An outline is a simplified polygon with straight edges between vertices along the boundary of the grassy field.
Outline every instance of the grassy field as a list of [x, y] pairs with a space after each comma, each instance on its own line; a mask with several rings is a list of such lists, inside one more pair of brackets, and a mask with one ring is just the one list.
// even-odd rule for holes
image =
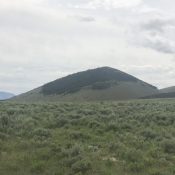
[[175, 175], [175, 100], [138, 100], [140, 101], [116, 102], [82, 103], [73, 104], [71, 103], [53, 103], [23, 104], [19, 104], [4, 102], [0, 102], [0, 175]]

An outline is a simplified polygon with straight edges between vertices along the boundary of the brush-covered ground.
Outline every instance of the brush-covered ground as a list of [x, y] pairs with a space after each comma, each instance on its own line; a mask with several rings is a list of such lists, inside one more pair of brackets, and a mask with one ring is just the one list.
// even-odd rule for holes
[[4, 102], [0, 102], [0, 175], [175, 175], [175, 100], [144, 100], [146, 101], [138, 100], [140, 101], [119, 102], [79, 103], [75, 104], [69, 103], [57, 103], [19, 104]]

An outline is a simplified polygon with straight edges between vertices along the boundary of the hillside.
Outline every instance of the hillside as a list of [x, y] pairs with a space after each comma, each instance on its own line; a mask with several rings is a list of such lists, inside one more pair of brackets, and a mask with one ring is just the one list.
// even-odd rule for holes
[[76, 73], [56, 80], [52, 82], [48, 83], [43, 86], [14, 98], [14, 100], [23, 101], [87, 101], [110, 100], [121, 100], [134, 99], [145, 96], [154, 94], [158, 92], [157, 88], [130, 75], [119, 70], [108, 67], [104, 67], [85, 71]]
[[6, 92], [0, 92], [0, 100], [3, 100], [8, 99], [14, 96], [14, 94]]
[[156, 94], [151, 95], [143, 97], [141, 98], [144, 99], [150, 99], [165, 98], [175, 98], [175, 86], [171, 86], [173, 87], [163, 88], [165, 89], [160, 89], [158, 93]]
[[175, 98], [175, 92], [172, 92], [168, 93], [161, 93], [155, 94], [148, 96], [142, 97], [142, 99], [150, 99], [163, 98]]
[[170, 87], [158, 90], [161, 92], [159, 93], [171, 93], [175, 92], [175, 86], [171, 86], [173, 87]]

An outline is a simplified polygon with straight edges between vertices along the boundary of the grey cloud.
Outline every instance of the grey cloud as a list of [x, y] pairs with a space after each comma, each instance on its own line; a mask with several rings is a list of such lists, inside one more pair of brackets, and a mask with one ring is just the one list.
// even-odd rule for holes
[[149, 31], [161, 32], [162, 33], [165, 31], [166, 27], [175, 27], [175, 21], [170, 19], [160, 19], [162, 18], [158, 19], [158, 18], [156, 19], [152, 19], [149, 21], [143, 24], [141, 24], [141, 29]]
[[148, 17], [146, 20], [144, 17], [135, 22], [135, 25], [132, 25], [131, 28], [132, 28], [131, 33], [133, 42], [131, 42], [136, 44], [136, 45], [148, 48], [167, 54], [175, 54], [175, 34], [174, 36], [175, 30], [175, 18], [172, 17], [171, 19], [167, 17], [168, 18], [161, 16], [158, 18], [154, 18]]
[[158, 19], [153, 19], [155, 20], [152, 20], [147, 23], [141, 25], [141, 27], [143, 30], [154, 31], [163, 32], [164, 31], [164, 27], [166, 27], [169, 23], [166, 21]]
[[123, 8], [127, 7], [131, 7], [139, 5], [142, 1], [143, 0], [65, 0], [47, 0], [48, 4], [53, 5], [59, 5], [66, 6], [71, 8], [84, 9], [108, 9], [106, 10], [112, 9]]
[[173, 43], [170, 41], [163, 38], [162, 39], [160, 38], [152, 38], [154, 39], [150, 39], [144, 40], [146, 41], [142, 44], [146, 47], [151, 48], [158, 51], [169, 54], [174, 54], [175, 52], [175, 43]]
[[173, 20], [166, 19], [168, 20], [162, 19], [153, 19], [155, 20], [150, 20], [147, 24], [141, 25], [141, 31], [139, 31], [143, 34], [144, 38], [143, 45], [146, 45], [144, 46], [149, 47], [163, 53], [174, 54], [175, 52], [175, 43], [174, 38], [170, 37], [169, 34], [170, 31], [166, 29], [171, 28], [169, 29], [175, 31], [175, 24]]
[[85, 22], [94, 22], [95, 20], [95, 18], [94, 17], [86, 16], [79, 16], [81, 17], [76, 17], [80, 20], [78, 21]]

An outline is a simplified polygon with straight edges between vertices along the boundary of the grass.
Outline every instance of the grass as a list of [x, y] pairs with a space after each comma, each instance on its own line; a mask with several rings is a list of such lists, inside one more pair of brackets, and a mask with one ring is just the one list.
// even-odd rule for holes
[[25, 104], [2, 102], [0, 104], [0, 174], [3, 175], [92, 175], [175, 175], [175, 100], [138, 100], [140, 101], [116, 102], [82, 103], [49, 103]]

